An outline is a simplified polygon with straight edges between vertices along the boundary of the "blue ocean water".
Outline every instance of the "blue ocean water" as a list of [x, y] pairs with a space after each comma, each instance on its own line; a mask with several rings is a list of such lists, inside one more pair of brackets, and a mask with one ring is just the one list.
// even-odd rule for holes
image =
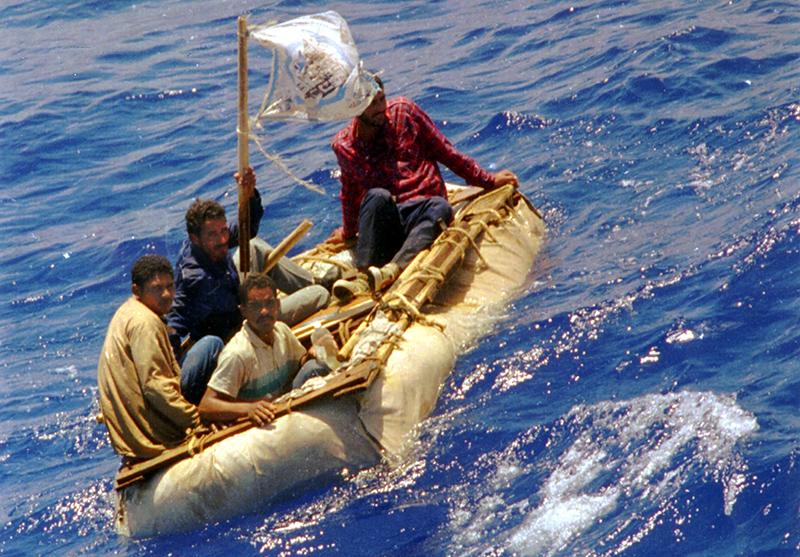
[[[84, 1], [6, 0], [0, 4], [0, 207], [2, 211], [0, 338], [0, 553], [10, 555], [350, 555], [413, 556], [800, 555], [800, 377], [800, 170], [800, 12], [795, 2], [778, 0], [420, 1], [324, 2], [219, 0]], [[236, 166], [236, 17], [250, 12], [250, 23], [282, 20], [335, 8], [347, 19], [367, 67], [382, 71], [388, 94], [413, 97], [457, 145], [491, 169], [511, 168], [548, 223], [548, 244], [521, 293], [492, 331], [461, 357], [411, 456], [396, 467], [381, 467], [239, 518], [181, 535], [131, 543], [113, 531], [113, 477], [118, 464], [97, 415], [96, 364], [108, 320], [129, 293], [129, 266], [140, 254], [156, 251], [174, 260], [184, 235], [183, 215], [192, 197], [213, 197], [232, 209], [237, 199], [231, 175]], [[294, 173], [325, 188], [325, 196], [303, 189], [251, 149], [267, 211], [260, 235], [276, 243], [306, 217], [316, 224], [297, 249], [309, 248], [339, 223], [338, 184], [329, 140], [342, 124], [275, 123], [262, 130], [267, 151], [280, 154]], [[269, 56], [251, 45], [251, 105], [266, 82]]]

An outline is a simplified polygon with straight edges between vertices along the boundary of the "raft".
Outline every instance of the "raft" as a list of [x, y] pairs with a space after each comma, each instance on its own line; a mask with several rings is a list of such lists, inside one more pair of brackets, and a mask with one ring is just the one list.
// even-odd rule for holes
[[[220, 431], [209, 431], [151, 461], [121, 469], [117, 477], [116, 529], [125, 536], [144, 538], [187, 531], [247, 513], [263, 512], [270, 503], [297, 495], [312, 488], [332, 484], [383, 461], [400, 462], [411, 446], [417, 426], [432, 412], [444, 382], [453, 369], [457, 355], [490, 331], [509, 301], [527, 280], [544, 239], [544, 223], [536, 210], [524, 196], [509, 186], [488, 192], [465, 187], [450, 192], [457, 215], [429, 250], [423, 251], [386, 292], [362, 295], [344, 305], [333, 305], [293, 329], [304, 343], [315, 326], [327, 326], [340, 343], [342, 366], [324, 378], [315, 378], [275, 402], [278, 408], [274, 422], [258, 428], [244, 420]], [[352, 250], [333, 253], [323, 244], [293, 259], [320, 277], [332, 264], [346, 268], [351, 264]]]

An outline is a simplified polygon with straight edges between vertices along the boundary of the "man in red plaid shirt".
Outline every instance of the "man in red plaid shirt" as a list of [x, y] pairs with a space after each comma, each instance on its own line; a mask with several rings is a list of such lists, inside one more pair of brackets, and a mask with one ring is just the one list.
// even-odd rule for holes
[[341, 299], [366, 289], [379, 290], [389, 285], [419, 252], [429, 247], [441, 231], [440, 221], [449, 226], [454, 212], [447, 199], [445, 184], [437, 163], [442, 163], [470, 185], [490, 189], [517, 182], [517, 178], [509, 169], [493, 174], [482, 169], [477, 162], [458, 151], [438, 129], [428, 115], [413, 102], [401, 96], [387, 103], [381, 80], [376, 77], [380, 89], [367, 109], [334, 137], [332, 145], [341, 170], [343, 226], [335, 230], [327, 241], [336, 244], [358, 235], [355, 263], [360, 272], [355, 280], [340, 280], [333, 287], [334, 294]]

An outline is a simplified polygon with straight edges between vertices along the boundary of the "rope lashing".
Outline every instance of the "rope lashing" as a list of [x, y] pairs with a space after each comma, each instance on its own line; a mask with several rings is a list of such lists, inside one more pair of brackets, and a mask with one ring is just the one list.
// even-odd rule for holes
[[392, 310], [404, 312], [410, 316], [413, 320], [425, 325], [435, 327], [442, 331], [444, 330], [444, 326], [441, 322], [423, 314], [409, 301], [407, 297], [399, 293], [395, 292], [389, 294], [388, 299], [384, 300], [386, 305]]
[[351, 335], [350, 326], [352, 320], [348, 320], [339, 323], [338, 328], [338, 334], [342, 344], [345, 344], [349, 339]]
[[[477, 219], [477, 224], [479, 224], [492, 241], [496, 242], [495, 238], [488, 227], [488, 223], [491, 222], [498, 226], [505, 226], [503, 215], [496, 209], [486, 209], [476, 212], [473, 216], [473, 220]], [[485, 215], [491, 215], [495, 219], [479, 219]]]
[[[355, 332], [352, 327], [352, 326], [356, 321], [355, 317], [339, 323], [338, 332], [343, 345], [350, 339]], [[374, 311], [374, 310], [364, 319], [368, 320]]]
[[[486, 268], [488, 268], [489, 264], [482, 255], [474, 239], [469, 234], [467, 231], [460, 228], [451, 227], [449, 230], [452, 232], [459, 232], [464, 236], [475, 251], [476, 254]], [[465, 257], [465, 249], [458, 243], [459, 241], [451, 237], [445, 238], [441, 237], [436, 241], [444, 244], [448, 244], [457, 248], [460, 252], [461, 259]], [[477, 223], [482, 225], [487, 234], [491, 237], [486, 224], [480, 221]]]
[[[409, 275], [408, 280], [416, 280], [425, 281], [433, 279], [444, 283], [445, 276], [444, 272], [432, 265], [421, 266]], [[463, 251], [462, 256], [463, 258]]]
[[194, 456], [198, 454], [204, 450], [205, 442], [209, 434], [202, 434], [200, 435], [194, 435], [190, 438], [188, 446], [188, 452], [190, 456]]

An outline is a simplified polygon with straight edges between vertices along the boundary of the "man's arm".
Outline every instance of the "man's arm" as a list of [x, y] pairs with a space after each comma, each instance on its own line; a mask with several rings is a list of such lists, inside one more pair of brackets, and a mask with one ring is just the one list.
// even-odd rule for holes
[[504, 169], [494, 174], [494, 187], [497, 188], [510, 184], [516, 186], [518, 185], [518, 179], [516, 175], [508, 169]]
[[264, 399], [252, 402], [237, 401], [232, 397], [208, 387], [198, 407], [200, 418], [205, 422], [229, 422], [244, 416], [249, 417], [252, 422], [258, 426], [268, 423], [274, 418], [274, 408], [272, 404]]
[[270, 403], [271, 394], [267, 396], [256, 395], [252, 397], [261, 396], [258, 400], [244, 401], [240, 399], [242, 389], [248, 376], [248, 370], [252, 370], [255, 362], [250, 359], [237, 348], [236, 336], [221, 354], [198, 408], [202, 420], [206, 422], [228, 422], [247, 415], [258, 426], [269, 422], [274, 418], [273, 407]]
[[[256, 176], [254, 171], [251, 166], [245, 173], [244, 180], [240, 179], [238, 172], [234, 173], [234, 177], [238, 184], [243, 184], [249, 203], [250, 225], [250, 238], [257, 236], [260, 227], [260, 223], [264, 213], [264, 209], [259, 192], [256, 188]], [[229, 223], [229, 248], [238, 247], [239, 233], [238, 219], [232, 219]]]
[[333, 230], [329, 237], [324, 242], [333, 245], [337, 245], [345, 243], [344, 231], [344, 227], [338, 227]]
[[[180, 353], [177, 349], [180, 345], [183, 338], [193, 334], [197, 335], [197, 327], [206, 320], [213, 310], [206, 297], [200, 294], [200, 289], [205, 273], [202, 269], [192, 267], [184, 270], [184, 262], [181, 258], [176, 266], [175, 295], [172, 307], [166, 317], [167, 324], [170, 330], [170, 341], [175, 351], [176, 356]], [[200, 339], [194, 337], [195, 341]]]
[[[141, 323], [131, 324], [131, 334], [130, 338], [131, 356], [142, 387], [143, 396], [152, 407], [182, 429], [193, 428], [200, 424], [196, 407], [187, 401], [181, 393], [177, 364], [173, 367], [174, 357], [171, 353], [172, 348], [169, 343], [165, 327], [159, 323], [161, 331]], [[153, 315], [154, 320], [159, 318]]]
[[[368, 185], [363, 183], [366, 179], [363, 166], [364, 162], [359, 156], [352, 144], [352, 125], [339, 133], [332, 142], [332, 148], [336, 156], [340, 171], [340, 179], [342, 186], [340, 197], [343, 219], [343, 226], [340, 232], [333, 231], [343, 241], [355, 237], [357, 232], [358, 218], [361, 200]], [[328, 240], [339, 240], [333, 236]]]
[[413, 102], [409, 101], [409, 115], [416, 120], [419, 130], [419, 138], [425, 145], [427, 150], [437, 161], [444, 165], [471, 185], [490, 189], [509, 184], [517, 184], [517, 178], [511, 171], [506, 169], [494, 174], [481, 168], [477, 161], [457, 150], [438, 128], [429, 116]]

